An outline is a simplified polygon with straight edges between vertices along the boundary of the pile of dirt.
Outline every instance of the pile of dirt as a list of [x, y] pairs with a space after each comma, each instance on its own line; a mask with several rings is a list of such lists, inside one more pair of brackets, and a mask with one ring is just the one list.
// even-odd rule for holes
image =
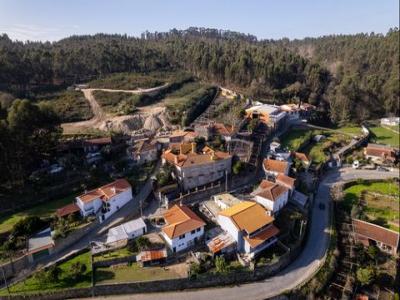
[[99, 126], [99, 129], [108, 131], [109, 130], [113, 131], [126, 133], [128, 134], [132, 132], [140, 129], [143, 128], [144, 122], [144, 118], [141, 114], [138, 114], [134, 115], [129, 115], [125, 116], [115, 117], [104, 122]]
[[143, 127], [143, 128], [154, 132], [160, 129], [163, 125], [161, 121], [158, 117], [158, 116], [151, 114], [153, 115], [149, 115], [144, 122]]

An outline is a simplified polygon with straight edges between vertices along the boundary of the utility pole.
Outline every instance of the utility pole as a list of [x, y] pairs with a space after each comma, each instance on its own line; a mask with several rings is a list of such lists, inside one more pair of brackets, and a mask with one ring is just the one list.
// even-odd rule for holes
[[3, 267], [1, 267], [3, 278], [6, 288], [7, 288], [8, 294], [10, 294], [10, 292], [6, 277], [5, 278], [5, 273]]

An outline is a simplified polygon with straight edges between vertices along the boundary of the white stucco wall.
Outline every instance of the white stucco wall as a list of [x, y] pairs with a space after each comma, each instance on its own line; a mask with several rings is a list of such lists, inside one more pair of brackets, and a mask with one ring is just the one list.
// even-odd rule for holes
[[132, 194], [132, 190], [133, 189], [129, 188], [126, 190], [116, 195], [109, 200], [107, 201], [110, 205], [110, 210], [106, 213], [102, 214], [99, 218], [100, 222], [102, 222], [108, 218], [113, 214], [120, 209], [127, 203], [133, 199]]
[[198, 232], [196, 228], [194, 233], [189, 232], [185, 233], [185, 237], [181, 239], [178, 238], [180, 237], [177, 237], [171, 240], [163, 231], [162, 234], [168, 245], [173, 252], [175, 247], [175, 252], [178, 252], [184, 250], [189, 247], [195, 244], [194, 243], [195, 238], [196, 238], [200, 239], [204, 234], [204, 226], [202, 226]]
[[81, 215], [85, 217], [91, 214], [95, 214], [101, 207], [102, 206], [102, 202], [100, 198], [94, 200], [89, 202], [84, 202], [78, 197], [76, 197], [76, 203], [80, 209], [80, 211]]
[[223, 229], [230, 234], [237, 243], [237, 247], [238, 251], [243, 251], [244, 249], [244, 243], [243, 239], [242, 234], [231, 220], [230, 218], [220, 215], [218, 215], [217, 221], [218, 223], [221, 227]]
[[255, 196], [255, 201], [262, 205], [267, 209], [273, 212], [274, 213], [276, 213], [285, 206], [288, 201], [289, 191], [286, 191], [279, 197], [274, 201], [271, 200], [260, 196], [259, 195]]

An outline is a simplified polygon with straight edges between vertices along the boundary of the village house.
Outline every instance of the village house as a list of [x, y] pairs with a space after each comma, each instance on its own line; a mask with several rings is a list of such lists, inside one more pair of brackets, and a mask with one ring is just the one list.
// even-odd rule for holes
[[138, 218], [109, 229], [107, 235], [106, 244], [111, 244], [122, 243], [126, 244], [128, 240], [136, 238], [146, 234], [147, 230], [147, 226], [142, 218]]
[[237, 249], [236, 246], [236, 242], [232, 236], [226, 231], [223, 231], [220, 227], [216, 227], [211, 229], [207, 232], [207, 236], [206, 243], [209, 250], [213, 255], [230, 255], [235, 254]]
[[268, 159], [264, 159], [263, 164], [263, 169], [267, 177], [271, 176], [275, 178], [279, 173], [286, 175], [290, 174], [289, 173], [291, 163], [287, 161], [275, 160], [267, 158]]
[[234, 127], [230, 125], [226, 125], [222, 123], [210, 122], [209, 123], [201, 124], [196, 124], [194, 128], [199, 137], [203, 137], [207, 140], [209, 140], [217, 136], [219, 136], [224, 140], [228, 142], [232, 139], [235, 133]]
[[365, 149], [364, 148], [364, 152], [366, 159], [370, 159], [374, 162], [379, 163], [387, 162], [394, 163], [396, 160], [396, 153], [394, 148], [385, 145], [373, 144], [369, 143]]
[[118, 180], [88, 192], [76, 197], [76, 203], [80, 209], [81, 214], [85, 217], [89, 215], [99, 215], [99, 221], [102, 222], [113, 214], [129, 202], [133, 200], [132, 192], [132, 188], [128, 181], [124, 179], [118, 179]]
[[225, 210], [220, 211], [218, 215], [218, 223], [222, 229], [229, 233], [237, 243], [237, 248], [240, 253], [245, 253], [252, 259], [260, 252], [276, 242], [279, 229], [273, 224], [274, 218], [268, 215], [265, 209], [259, 204], [255, 202], [244, 201]]
[[151, 250], [141, 251], [136, 257], [136, 259], [142, 267], [152, 266], [155, 265], [163, 264], [166, 262], [167, 258], [167, 250], [165, 249], [159, 249], [157, 250]]
[[184, 190], [188, 190], [200, 186], [216, 181], [231, 173], [232, 156], [225, 152], [220, 151], [216, 151], [207, 146], [203, 148], [201, 152], [197, 152], [196, 143], [183, 143], [178, 145], [173, 145], [163, 153], [162, 157], [163, 163], [169, 163], [175, 167], [175, 174], [179, 183]]
[[133, 146], [127, 148], [127, 153], [128, 157], [132, 159], [136, 164], [141, 165], [148, 162], [152, 162], [157, 160], [158, 158], [158, 153], [160, 149], [160, 144], [156, 141], [151, 141], [147, 139], [143, 140], [140, 140], [136, 142]]
[[226, 209], [241, 202], [241, 200], [228, 193], [225, 193], [221, 194], [215, 195], [212, 197], [216, 205], [221, 209]]
[[380, 123], [382, 124], [380, 125], [393, 126], [399, 126], [400, 122], [400, 117], [389, 117], [387, 118], [381, 118]]
[[295, 185], [296, 179], [288, 176], [282, 173], [280, 173], [276, 176], [275, 181], [276, 183], [280, 185], [284, 186], [289, 189], [289, 196], [291, 196], [295, 188]]
[[247, 118], [252, 119], [257, 119], [267, 125], [273, 131], [278, 131], [284, 129], [286, 125], [287, 114], [278, 106], [269, 104], [261, 104], [261, 103], [249, 108], [245, 112]]
[[166, 225], [163, 226], [161, 234], [172, 251], [177, 252], [181, 251], [193, 246], [201, 240], [204, 234], [204, 226], [207, 224], [188, 207], [175, 205], [166, 211], [163, 215]]
[[275, 215], [287, 204], [289, 197], [290, 189], [283, 185], [273, 182], [267, 180], [263, 180], [260, 184], [258, 188], [252, 193], [257, 203], [261, 204], [265, 208], [266, 208], [271, 215]]
[[109, 145], [113, 144], [112, 143], [111, 137], [104, 137], [102, 138], [88, 139], [84, 141], [83, 142], [83, 148], [85, 153], [94, 152], [100, 151], [102, 147]]
[[298, 160], [302, 162], [303, 167], [307, 170], [310, 166], [312, 161], [311, 160], [306, 154], [299, 152], [293, 152], [293, 157]]
[[198, 135], [196, 132], [191, 131], [175, 130], [177, 131], [173, 131], [169, 137], [169, 143], [187, 143], [194, 142], [195, 138], [199, 136]]
[[307, 103], [300, 103], [296, 104], [292, 103], [290, 104], [285, 104], [280, 106], [281, 110], [287, 113], [288, 118], [289, 122], [296, 122], [301, 120], [302, 119], [308, 119], [310, 116], [312, 111], [315, 110], [315, 106], [312, 105]]
[[399, 233], [383, 227], [364, 221], [357, 219], [353, 219], [352, 222], [356, 240], [361, 243], [365, 246], [375, 245], [383, 251], [393, 255], [396, 255], [398, 249], [399, 241]]

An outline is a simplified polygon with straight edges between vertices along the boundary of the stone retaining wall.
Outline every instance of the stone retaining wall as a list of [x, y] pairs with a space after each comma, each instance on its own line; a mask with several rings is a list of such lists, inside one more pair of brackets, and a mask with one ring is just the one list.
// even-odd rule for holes
[[108, 267], [113, 265], [125, 263], [136, 262], [136, 255], [132, 255], [130, 256], [122, 257], [111, 259], [100, 261], [94, 262], [93, 265], [94, 268], [103, 267]]

